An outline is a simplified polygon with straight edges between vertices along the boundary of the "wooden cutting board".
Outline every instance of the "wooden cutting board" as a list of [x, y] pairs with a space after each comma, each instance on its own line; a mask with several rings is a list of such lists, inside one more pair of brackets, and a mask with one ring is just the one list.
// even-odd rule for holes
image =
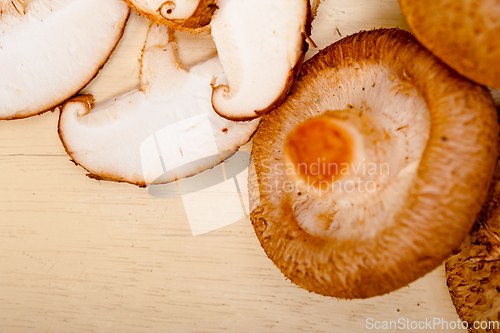
[[[33, 118], [0, 123], [0, 332], [261, 332], [363, 332], [389, 321], [404, 323], [407, 332], [420, 331], [413, 326], [431, 321], [437, 331], [449, 332], [458, 318], [447, 291], [443, 266], [403, 289], [384, 296], [365, 300], [347, 301], [324, 297], [302, 290], [285, 279], [263, 252], [247, 217], [222, 228], [194, 237], [181, 199], [161, 199], [150, 196], [146, 190], [131, 185], [97, 181], [87, 178], [85, 170], [74, 165], [64, 151], [57, 135], [58, 111]], [[360, 30], [382, 27], [399, 27], [407, 29], [396, 0], [324, 0], [313, 26], [313, 39], [321, 49], [342, 37]], [[101, 101], [138, 85], [139, 59], [149, 22], [133, 12], [123, 38], [105, 68], [85, 90]], [[181, 61], [187, 65], [216, 52], [209, 35], [179, 34], [178, 39]], [[307, 58], [318, 50], [310, 49]], [[242, 149], [249, 151], [249, 144]]]

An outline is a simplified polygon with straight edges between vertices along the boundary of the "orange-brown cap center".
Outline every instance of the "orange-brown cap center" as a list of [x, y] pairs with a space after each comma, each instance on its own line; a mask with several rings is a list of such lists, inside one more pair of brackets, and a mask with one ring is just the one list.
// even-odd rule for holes
[[299, 125], [287, 136], [285, 144], [285, 155], [288, 159], [288, 163], [292, 163], [296, 174], [301, 178], [306, 179], [308, 184], [316, 181], [325, 182], [332, 182], [341, 177], [341, 171], [351, 162], [353, 155], [353, 143], [350, 133], [346, 132], [340, 125], [339, 122], [335, 121], [328, 116], [319, 116], [308, 120]]

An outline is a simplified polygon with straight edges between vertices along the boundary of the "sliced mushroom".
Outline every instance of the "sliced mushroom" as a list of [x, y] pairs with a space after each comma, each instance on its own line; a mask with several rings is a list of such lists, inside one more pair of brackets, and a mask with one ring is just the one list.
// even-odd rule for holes
[[313, 20], [316, 16], [318, 11], [319, 5], [320, 7], [321, 0], [310, 0], [311, 16], [311, 20]]
[[[235, 152], [240, 146], [248, 141], [258, 125], [258, 120], [242, 123], [236, 123], [219, 117], [211, 107], [211, 85], [214, 75], [223, 80], [223, 71], [217, 58], [212, 58], [191, 67], [189, 71], [184, 70], [178, 62], [175, 52], [176, 45], [166, 27], [153, 25], [149, 31], [141, 62], [140, 88], [97, 105], [92, 109], [92, 96], [80, 96], [67, 102], [62, 109], [59, 122], [59, 134], [67, 152], [75, 162], [90, 172], [93, 178], [126, 182], [142, 186], [154, 183], [165, 183], [192, 175], [214, 166]], [[199, 159], [200, 163], [189, 163]]]
[[0, 119], [8, 119], [23, 118], [38, 114], [51, 109], [60, 104], [80, 90], [95, 76], [100, 68], [106, 61], [121, 36], [130, 10], [121, 0], [61, 0], [57, 1], [39, 0], [32, 1], [24, 8], [23, 1], [14, 1], [0, 0]]
[[292, 84], [302, 62], [307, 46], [305, 39], [310, 35], [310, 11], [309, 2], [304, 0], [240, 0], [236, 1], [228, 0], [218, 0], [217, 4], [219, 8], [214, 15], [211, 25], [211, 30], [229, 85], [215, 85], [212, 100], [215, 111], [225, 118], [236, 120], [246, 120], [256, 118], [281, 103], [286, 96]]
[[500, 162], [499, 160], [489, 192], [487, 200], [473, 228], [454, 255], [447, 260], [446, 265], [447, 282], [452, 300], [462, 321], [467, 322], [470, 333], [495, 332], [500, 332]]
[[158, 24], [166, 25], [177, 30], [188, 31], [192, 33], [199, 33], [208, 28], [213, 14], [217, 8], [216, 0], [171, 0], [167, 1], [163, 0], [123, 0], [142, 15], [154, 21]]
[[462, 78], [429, 53], [406, 32], [395, 29], [381, 29], [352, 35], [326, 48], [305, 63], [288, 99], [277, 109], [263, 117], [254, 138], [252, 155], [256, 176], [249, 179], [253, 226], [265, 252], [286, 277], [303, 288], [320, 294], [344, 298], [364, 298], [383, 294], [404, 286], [438, 266], [460, 243], [470, 229], [485, 199], [497, 158], [498, 118], [491, 97], [486, 89]]
[[399, 0], [401, 8], [409, 26], [417, 39], [427, 48], [443, 61], [462, 75], [480, 84], [500, 89], [500, 46], [498, 42], [500, 34], [500, 2], [493, 0], [431, 0], [423, 1]]

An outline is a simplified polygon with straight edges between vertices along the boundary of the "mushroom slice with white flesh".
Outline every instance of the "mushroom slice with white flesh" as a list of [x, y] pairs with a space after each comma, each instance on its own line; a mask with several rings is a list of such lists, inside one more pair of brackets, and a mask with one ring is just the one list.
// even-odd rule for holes
[[225, 73], [227, 77], [228, 85], [215, 85], [212, 98], [214, 110], [222, 116], [232, 120], [246, 120], [255, 118], [274, 108], [283, 101], [292, 85], [308, 47], [306, 41], [310, 33], [310, 9], [308, 0], [218, 0], [217, 4], [219, 8], [214, 15], [211, 24], [211, 31]]
[[321, 0], [310, 0], [311, 19], [312, 21], [316, 16], [318, 11], [319, 5], [320, 7]]
[[187, 31], [191, 33], [199, 33], [208, 28], [213, 14], [217, 7], [216, 0], [171, 0], [167, 1], [163, 0], [123, 0], [142, 15], [152, 20], [158, 24], [166, 25], [176, 30]]
[[56, 1], [42, 0], [31, 1], [25, 8], [23, 0], [0, 0], [0, 119], [13, 119], [29, 117], [54, 108], [78, 92], [92, 79], [107, 60], [121, 36], [130, 10], [121, 0], [60, 0]]
[[[231, 155], [242, 145], [248, 141], [258, 125], [258, 120], [243, 123], [229, 121], [217, 115], [211, 107], [211, 89], [210, 84], [215, 75], [223, 80], [223, 71], [217, 58], [212, 58], [191, 67], [189, 71], [183, 70], [176, 57], [176, 43], [171, 40], [171, 33], [166, 26], [151, 25], [141, 59], [141, 87], [117, 97], [97, 105], [92, 109], [92, 96], [84, 95], [68, 101], [62, 109], [59, 122], [59, 135], [68, 154], [78, 164], [88, 170], [92, 178], [125, 182], [143, 186], [155, 183], [166, 183], [195, 174], [212, 167]], [[191, 163], [199, 159], [200, 163]]]
[[420, 45], [409, 33], [395, 29], [381, 29], [352, 35], [326, 48], [305, 63], [288, 99], [276, 110], [263, 117], [254, 138], [252, 154], [256, 177], [249, 177], [252, 206], [251, 219], [257, 235], [267, 255], [291, 281], [312, 292], [342, 298], [365, 298], [383, 294], [404, 286], [437, 267], [457, 248], [470, 229], [485, 199], [495, 166], [499, 130], [497, 113], [488, 91], [456, 74]]
[[[447, 260], [446, 267], [447, 282], [451, 297], [461, 320], [469, 324], [469, 332], [477, 333], [500, 332], [500, 205], [500, 162], [499, 160], [489, 192], [487, 200], [473, 228], [454, 255]], [[484, 325], [474, 327], [474, 322]]]
[[462, 75], [480, 84], [500, 89], [500, 2], [495, 0], [426, 0], [422, 1], [406, 0], [399, 0], [401, 10], [410, 28], [420, 42], [444, 62]]

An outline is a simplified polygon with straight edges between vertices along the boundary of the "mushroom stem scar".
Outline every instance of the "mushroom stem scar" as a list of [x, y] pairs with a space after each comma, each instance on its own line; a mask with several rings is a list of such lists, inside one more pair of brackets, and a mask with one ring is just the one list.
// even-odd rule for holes
[[[286, 139], [284, 149], [286, 168], [291, 179], [299, 189], [315, 192], [324, 193], [334, 188], [332, 184], [342, 179], [352, 178], [354, 170], [358, 170], [365, 161], [361, 158], [364, 154], [359, 131], [345, 121], [326, 113], [308, 120], [300, 124], [290, 132]], [[351, 165], [353, 170], [349, 167], [343, 168]]]

